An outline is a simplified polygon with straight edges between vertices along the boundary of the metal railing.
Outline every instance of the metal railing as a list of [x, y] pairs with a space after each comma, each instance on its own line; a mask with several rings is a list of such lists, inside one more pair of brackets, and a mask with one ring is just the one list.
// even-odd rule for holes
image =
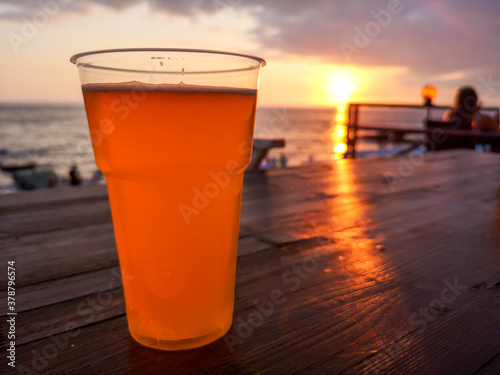
[[[431, 106], [408, 104], [394, 104], [372, 103], [349, 103], [348, 110], [348, 119], [346, 135], [346, 151], [343, 158], [356, 158], [356, 143], [358, 139], [363, 137], [358, 136], [358, 131], [363, 130], [376, 131], [382, 134], [391, 135], [400, 142], [414, 143], [414, 141], [404, 140], [404, 134], [427, 134], [431, 131], [422, 127], [422, 129], [415, 129], [404, 127], [398, 127], [398, 125], [380, 127], [376, 125], [359, 125], [359, 115], [361, 107], [376, 108], [412, 109], [425, 109], [426, 113], [423, 120], [429, 119], [432, 110], [444, 110], [451, 109], [451, 106]], [[481, 110], [490, 112], [499, 112], [499, 107], [481, 107]]]

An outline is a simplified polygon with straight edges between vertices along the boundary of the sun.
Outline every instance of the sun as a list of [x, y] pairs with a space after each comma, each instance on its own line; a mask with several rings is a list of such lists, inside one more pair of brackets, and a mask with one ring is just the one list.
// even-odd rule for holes
[[357, 89], [356, 85], [355, 80], [349, 73], [343, 72], [334, 72], [328, 77], [327, 88], [328, 93], [331, 98], [332, 99], [337, 102], [344, 102], [348, 101], [351, 97], [353, 93], [355, 93]]
[[365, 91], [366, 79], [366, 74], [363, 69], [355, 66], [333, 65], [327, 64], [314, 67], [314, 72], [311, 76], [312, 90], [314, 101], [319, 104], [329, 106], [336, 106], [340, 104], [344, 104], [354, 100], [358, 100], [360, 94]]
[[340, 77], [333, 79], [329, 82], [329, 92], [337, 97], [342, 98], [348, 98], [355, 90], [355, 85], [352, 80], [351, 81], [349, 77], [345, 76], [344, 77]]

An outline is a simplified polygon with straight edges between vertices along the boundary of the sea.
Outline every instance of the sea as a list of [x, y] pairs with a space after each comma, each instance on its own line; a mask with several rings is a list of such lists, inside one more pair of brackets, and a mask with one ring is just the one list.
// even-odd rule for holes
[[[30, 104], [10, 103], [0, 105], [0, 165], [31, 163], [44, 167], [52, 168], [59, 177], [63, 184], [68, 180], [70, 166], [76, 163], [84, 180], [89, 182], [96, 173], [96, 167], [84, 107], [78, 104]], [[324, 108], [258, 107], [256, 115], [255, 128], [255, 138], [274, 139], [284, 139], [286, 143], [284, 148], [272, 149], [261, 168], [281, 168], [328, 161], [342, 158], [345, 150], [345, 125], [346, 121], [345, 106]], [[426, 109], [364, 108], [359, 113], [359, 124], [365, 124], [390, 127], [395, 126], [422, 129]], [[357, 158], [377, 157], [386, 157], [399, 151], [406, 145], [373, 140], [360, 140], [357, 144]], [[21, 190], [14, 181], [11, 172], [0, 172], [0, 194], [12, 193]], [[442, 113], [435, 113], [436, 118], [442, 117]]]

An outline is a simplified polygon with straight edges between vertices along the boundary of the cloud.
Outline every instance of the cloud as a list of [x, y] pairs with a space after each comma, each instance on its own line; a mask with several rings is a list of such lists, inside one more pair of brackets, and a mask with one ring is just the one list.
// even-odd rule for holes
[[56, 9], [61, 12], [72, 12], [85, 13], [89, 11], [93, 6], [97, 5], [118, 11], [124, 10], [130, 7], [144, 2], [148, 3], [153, 10], [167, 12], [176, 15], [193, 15], [197, 13], [207, 12], [210, 13], [217, 10], [216, 3], [220, 1], [224, 3], [237, 1], [239, 0], [216, 0], [212, 1], [206, 0], [170, 0], [166, 1], [158, 0], [2, 0], [0, 7], [0, 20], [5, 19], [12, 21], [19, 21], [23, 18], [30, 18], [37, 12], [45, 8]]
[[498, 18], [500, 11], [500, 1], [488, 0], [479, 2], [443, 0], [439, 2], [431, 1], [401, 1], [395, 12], [389, 12], [388, 4], [396, 4], [385, 0], [337, 2], [329, 1], [310, 0], [306, 1], [283, 1], [269, 2], [258, 15], [262, 25], [271, 25], [280, 32], [267, 36], [265, 31], [255, 30], [262, 44], [276, 48], [288, 53], [323, 56], [333, 62], [378, 65], [397, 65], [410, 66], [416, 71], [430, 73], [442, 73], [479, 67], [491, 71], [497, 70], [500, 57], [500, 24]]
[[[241, 13], [256, 20], [258, 26], [252, 32], [251, 38], [258, 41], [264, 50], [277, 51], [282, 55], [307, 56], [318, 56], [328, 63], [343, 64], [394, 66], [407, 66], [415, 74], [439, 77], [443, 74], [451, 83], [450, 76], [461, 80], [474, 78], [479, 74], [496, 74], [500, 65], [500, 23], [498, 19], [500, 12], [500, 0], [466, 1], [442, 0], [438, 2], [431, 0], [369, 0], [365, 1], [287, 0], [262, 1], [238, 0], [85, 0], [74, 1], [60, 0], [4, 0], [0, 12], [0, 18], [12, 20], [27, 17], [40, 10], [40, 3], [56, 2], [64, 12], [86, 12], [93, 6], [98, 5], [119, 11], [141, 2], [147, 2], [152, 12], [163, 12], [167, 14], [194, 17], [201, 14], [214, 14], [230, 9], [236, 9]], [[464, 72], [460, 75], [445, 76], [455, 72]]]

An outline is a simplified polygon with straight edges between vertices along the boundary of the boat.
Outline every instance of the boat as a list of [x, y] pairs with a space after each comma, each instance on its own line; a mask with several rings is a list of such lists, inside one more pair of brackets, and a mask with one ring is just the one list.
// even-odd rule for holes
[[15, 172], [19, 170], [21, 170], [32, 169], [36, 167], [36, 163], [31, 161], [17, 161], [13, 160], [13, 161], [4, 162], [0, 165], [0, 169], [5, 172]]
[[44, 167], [37, 167], [30, 169], [22, 169], [14, 171], [13, 177], [17, 185], [22, 189], [27, 190], [31, 190], [56, 186], [59, 182], [59, 177], [51, 167], [46, 166]]

